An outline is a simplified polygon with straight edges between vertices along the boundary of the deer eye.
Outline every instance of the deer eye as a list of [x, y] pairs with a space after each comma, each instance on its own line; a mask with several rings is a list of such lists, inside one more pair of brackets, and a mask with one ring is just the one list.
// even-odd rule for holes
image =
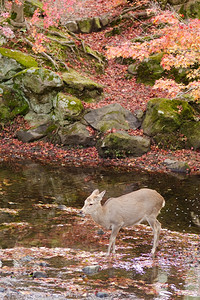
[[94, 204], [90, 203], [89, 206], [92, 206]]

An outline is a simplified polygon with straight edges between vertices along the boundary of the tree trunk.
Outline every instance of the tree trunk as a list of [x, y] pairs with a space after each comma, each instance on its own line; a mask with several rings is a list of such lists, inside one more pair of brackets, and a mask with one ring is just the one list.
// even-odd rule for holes
[[24, 11], [24, 1], [22, 0], [14, 0], [12, 1], [11, 18], [11, 24], [16, 27], [23, 27], [25, 26]]

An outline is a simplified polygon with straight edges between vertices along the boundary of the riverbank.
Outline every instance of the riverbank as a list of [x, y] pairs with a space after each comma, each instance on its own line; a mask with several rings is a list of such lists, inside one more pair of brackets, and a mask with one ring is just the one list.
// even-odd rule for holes
[[200, 175], [200, 153], [191, 149], [189, 150], [184, 149], [175, 151], [159, 149], [157, 146], [152, 146], [150, 151], [140, 157], [129, 157], [122, 159], [104, 159], [99, 156], [95, 147], [83, 148], [70, 148], [58, 146], [42, 140], [30, 143], [23, 143], [15, 138], [16, 132], [20, 129], [28, 128], [28, 125], [22, 117], [17, 117], [13, 123], [6, 127], [0, 132], [0, 162], [12, 161], [29, 159], [35, 161], [45, 164], [59, 165], [63, 167], [71, 165], [79, 167], [80, 166], [87, 166], [96, 167], [100, 166], [121, 168], [129, 170], [134, 169], [143, 169], [152, 172], [171, 172], [166, 163], [166, 159], [181, 162], [187, 162], [189, 169], [183, 172], [194, 175]]

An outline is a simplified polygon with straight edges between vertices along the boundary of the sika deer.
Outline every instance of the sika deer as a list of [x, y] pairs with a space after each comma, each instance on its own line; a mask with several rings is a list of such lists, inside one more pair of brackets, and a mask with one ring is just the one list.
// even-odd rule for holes
[[109, 243], [107, 255], [109, 255], [112, 247], [113, 247], [112, 253], [115, 253], [115, 243], [116, 237], [119, 231], [123, 227], [130, 226], [138, 224], [145, 220], [148, 222], [152, 229], [154, 234], [153, 245], [151, 253], [154, 255], [158, 243], [160, 232], [161, 226], [160, 222], [156, 219], [161, 209], [165, 204], [165, 200], [159, 193], [154, 190], [145, 188], [126, 194], [116, 198], [109, 198], [102, 207], [101, 201], [106, 191], [99, 193], [98, 189], [94, 190], [90, 196], [86, 199], [83, 207], [81, 211], [81, 215], [90, 215], [95, 222], [107, 229], [111, 229], [112, 230]]

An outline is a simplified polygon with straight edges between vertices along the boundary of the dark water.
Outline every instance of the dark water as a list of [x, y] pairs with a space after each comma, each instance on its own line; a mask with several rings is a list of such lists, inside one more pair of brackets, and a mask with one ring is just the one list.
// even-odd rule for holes
[[[171, 175], [136, 171], [132, 172], [118, 171], [113, 169], [50, 167], [28, 162], [15, 164], [0, 164], [0, 247], [2, 251], [2, 273], [0, 270], [0, 299], [14, 293], [13, 299], [99, 299], [94, 294], [95, 290], [106, 293], [109, 297], [104, 299], [200, 299], [200, 249], [198, 243], [198, 238], [200, 231], [200, 176]], [[96, 188], [107, 191], [105, 199], [112, 196], [118, 196], [144, 187], [148, 187], [156, 190], [163, 195], [167, 204], [158, 217], [164, 229], [161, 238], [161, 243], [156, 262], [149, 257], [151, 240], [144, 241], [150, 232], [130, 230], [128, 235], [120, 235], [123, 247], [117, 247], [117, 253], [123, 253], [112, 263], [108, 262], [99, 256], [100, 251], [106, 251], [107, 243], [101, 244], [99, 239], [95, 240], [92, 234], [88, 236], [84, 225], [76, 226], [80, 222], [77, 216], [77, 209], [81, 208], [86, 197]], [[56, 277], [56, 285], [30, 280], [24, 269], [24, 264], [29, 264], [29, 257], [34, 263], [33, 269], [38, 266], [32, 253], [43, 251], [43, 248], [52, 250], [57, 246], [57, 254], [50, 259], [46, 258], [47, 266], [45, 270], [49, 277]], [[100, 262], [102, 270], [96, 274], [87, 277], [81, 270], [81, 266], [92, 265]], [[16, 259], [16, 252], [7, 258], [7, 248], [19, 247], [19, 252]], [[76, 208], [66, 215], [60, 205], [64, 205], [67, 208]], [[167, 229], [185, 234], [183, 241], [178, 234], [169, 233]], [[68, 293], [76, 282], [79, 288], [72, 289], [72, 294]], [[44, 292], [50, 293], [49, 298], [44, 296]], [[186, 233], [196, 233], [195, 238], [191, 235]], [[66, 298], [63, 293], [73, 296]], [[45, 259], [45, 253], [40, 255]], [[18, 275], [11, 275], [18, 271]], [[29, 249], [23, 254], [24, 249]]]
[[[163, 228], [183, 232], [200, 233], [200, 176], [194, 176], [170, 175], [157, 173], [153, 174], [142, 172], [124, 172], [115, 170], [76, 168], [54, 168], [32, 163], [27, 163], [23, 165], [1, 165], [0, 172], [0, 223], [27, 223], [32, 227], [30, 231], [26, 228], [26, 235], [13, 238], [12, 232], [4, 231], [0, 235], [0, 247], [13, 247], [19, 240], [27, 245], [31, 237], [31, 244], [37, 246], [41, 244], [40, 233], [48, 232], [50, 226], [54, 221], [56, 224], [56, 216], [60, 213], [55, 207], [59, 205], [64, 205], [68, 207], [72, 207], [81, 208], [86, 197], [96, 188], [107, 191], [105, 199], [112, 196], [118, 196], [138, 189], [144, 187], [155, 189], [166, 199], [166, 205], [159, 217]], [[42, 204], [50, 205], [49, 209], [44, 210]], [[67, 222], [67, 220], [58, 220], [62, 223]], [[56, 246], [63, 246], [57, 243]]]

